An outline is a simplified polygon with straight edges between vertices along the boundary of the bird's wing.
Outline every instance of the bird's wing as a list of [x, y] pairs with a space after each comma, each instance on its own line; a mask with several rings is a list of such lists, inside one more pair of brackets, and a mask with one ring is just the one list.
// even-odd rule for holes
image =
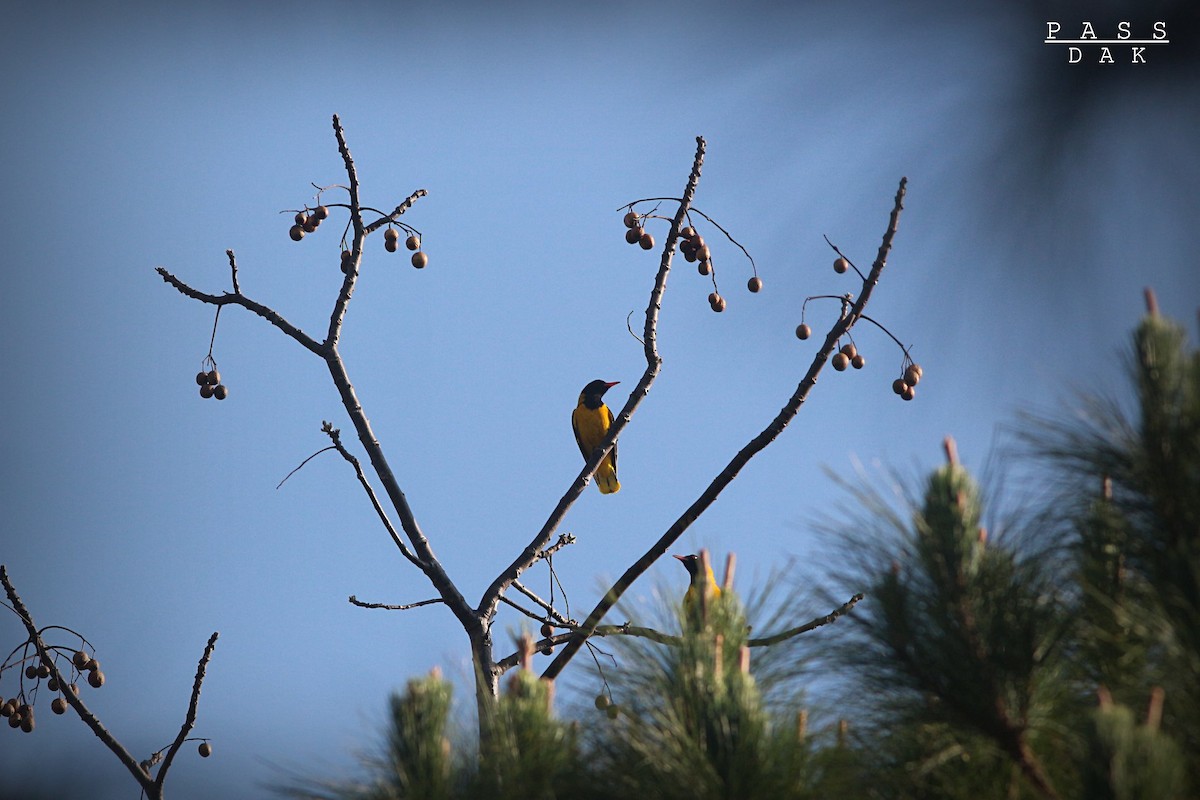
[[589, 458], [591, 454], [586, 450], [580, 432], [578, 418], [581, 410], [577, 407], [572, 413], [571, 419], [574, 436], [578, 446], [585, 460]]
[[[613, 423], [614, 419], [613, 414], [606, 404], [601, 406], [600, 410], [604, 420], [603, 428], [605, 437]], [[617, 448], [615, 442], [610, 452], [610, 456], [614, 472], [616, 471], [617, 463]]]

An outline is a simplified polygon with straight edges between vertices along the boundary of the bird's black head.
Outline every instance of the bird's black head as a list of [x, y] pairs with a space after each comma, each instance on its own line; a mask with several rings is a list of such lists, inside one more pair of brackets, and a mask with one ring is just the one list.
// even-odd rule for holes
[[692, 577], [695, 577], [698, 573], [700, 562], [699, 556], [694, 554], [684, 555], [686, 556], [674, 555], [674, 557], [680, 561]]
[[585, 386], [581, 392], [581, 396], [585, 405], [589, 408], [598, 408], [602, 403], [602, 398], [606, 391], [613, 386], [617, 385], [620, 382], [608, 382], [598, 379], [592, 381]]

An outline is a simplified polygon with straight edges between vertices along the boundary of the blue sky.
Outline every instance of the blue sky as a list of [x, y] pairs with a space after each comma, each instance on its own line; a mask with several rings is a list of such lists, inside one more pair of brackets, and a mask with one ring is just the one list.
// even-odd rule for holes
[[[644, 312], [658, 257], [625, 244], [618, 206], [640, 197], [680, 194], [699, 133], [709, 146], [696, 203], [752, 252], [766, 288], [747, 293], [748, 263], [712, 231], [726, 312], [715, 315], [704, 301], [711, 287], [682, 262], [671, 275], [659, 330], [664, 371], [620, 442], [620, 494], [586, 493], [562, 525], [580, 540], [555, 562], [579, 617], [790, 396], [816, 348], [793, 337], [805, 296], [857, 290], [833, 270], [823, 233], [863, 265], [872, 261], [901, 175], [911, 183], [892, 257], [868, 313], [912, 347], [926, 374], [913, 404], [890, 394], [901, 354], [883, 334], [858, 328], [864, 371], [824, 375], [793, 426], [749, 466], [676, 548], [737, 552], [743, 589], [792, 560], [787, 579], [804, 586], [838, 563], [839, 553], [814, 546], [813, 522], [845, 499], [823, 469], [853, 477], [855, 460], [915, 472], [939, 461], [941, 437], [954, 434], [967, 466], [983, 465], [1002, 425], [1021, 408], [1054, 408], [1074, 390], [1119, 387], [1118, 353], [1141, 311], [1141, 287], [1155, 285], [1165, 312], [1193, 322], [1197, 300], [1196, 95], [1167, 56], [1102, 87], [1073, 134], [1062, 135], [1035, 97], [1070, 66], [1044, 45], [1041, 17], [982, 7], [776, 4], [413, 4], [300, 2], [268, 9], [206, 3], [8, 9], [0, 40], [5, 79], [3, 335], [4, 411], [2, 560], [38, 621], [81, 630], [97, 647], [109, 684], [87, 698], [116, 735], [141, 756], [167, 744], [178, 728], [205, 638], [220, 630], [195, 733], [215, 741], [213, 759], [180, 758], [168, 783], [173, 797], [257, 796], [293, 769], [334, 776], [375, 740], [387, 693], [436, 665], [458, 680], [468, 674], [466, 637], [438, 605], [402, 613], [353, 609], [345, 598], [410, 603], [433, 593], [393, 548], [343, 461], [327, 453], [275, 488], [302, 459], [324, 446], [322, 419], [351, 431], [322, 364], [259, 319], [232, 307], [222, 312], [214, 353], [231, 395], [222, 403], [197, 397], [193, 377], [208, 349], [213, 310], [180, 296], [153, 272], [160, 265], [205, 292], [228, 289], [227, 247], [237, 252], [242, 290], [314, 335], [324, 331], [337, 286], [340, 213], [300, 244], [286, 238], [292, 209], [312, 201], [312, 186], [345, 182], [329, 121], [340, 113], [369, 205], [389, 209], [418, 187], [430, 191], [404, 219], [421, 230], [431, 264], [420, 273], [371, 239], [341, 345], [354, 384], [414, 511], [462, 592], [474, 599], [535, 533], [581, 466], [567, 420], [581, 386], [597, 376], [632, 388], [645, 364], [624, 320]], [[68, 753], [101, 797], [132, 797], [132, 782], [82, 724], [41, 711], [35, 735], [4, 734], [0, 774], [59, 775], [50, 753]], [[675, 561], [658, 565], [629, 602], [651, 604], [656, 587], [684, 588]], [[812, 302], [807, 321], [828, 328], [837, 304]], [[0, 643], [19, 644], [20, 626], [0, 616]], [[522, 623], [506, 611], [495, 626], [501, 643]], [[829, 610], [812, 602], [795, 611], [804, 620]], [[567, 681], [589, 688], [582, 659]], [[12, 695], [16, 673], [4, 673], [0, 695]], [[546, 591], [544, 567], [527, 582]], [[1049, 152], [1053, 171], [1034, 167]]]

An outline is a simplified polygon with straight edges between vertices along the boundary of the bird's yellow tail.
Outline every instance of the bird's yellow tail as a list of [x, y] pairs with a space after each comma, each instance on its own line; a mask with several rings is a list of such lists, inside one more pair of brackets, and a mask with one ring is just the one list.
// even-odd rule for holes
[[620, 489], [620, 484], [610, 458], [606, 457], [600, 464], [595, 473], [595, 477], [598, 488], [602, 494], [609, 494], [618, 492]]

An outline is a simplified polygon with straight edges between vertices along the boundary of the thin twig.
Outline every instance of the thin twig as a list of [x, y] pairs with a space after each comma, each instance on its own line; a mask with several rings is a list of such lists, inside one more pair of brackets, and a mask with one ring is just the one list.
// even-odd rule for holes
[[363, 231], [368, 235], [382, 226], [394, 221], [401, 215], [412, 206], [417, 199], [427, 196], [428, 192], [424, 189], [419, 189], [414, 192], [394, 209], [390, 214], [384, 215], [379, 219], [366, 226]]
[[776, 634], [748, 639], [747, 645], [753, 647], [770, 646], [810, 631], [822, 626], [835, 622], [838, 618], [852, 610], [855, 605], [864, 598], [864, 593], [857, 593], [845, 603], [828, 614], [817, 618], [801, 626]]
[[241, 294], [238, 279], [237, 265], [235, 255], [233, 249], [227, 249], [226, 253], [230, 264], [232, 284], [234, 294]]
[[518, 580], [513, 580], [512, 587], [535, 603], [548, 613], [550, 617], [562, 625], [566, 625], [573, 624], [571, 620], [556, 610], [552, 604], [544, 600], [525, 586]]
[[884, 267], [896, 231], [906, 189], [907, 178], [902, 178], [895, 199], [893, 209], [871, 272], [864, 280], [860, 297], [830, 329], [822, 347], [814, 356], [809, 368], [790, 399], [771, 422], [739, 451], [701, 494], [668, 529], [617, 581], [604, 595], [582, 625], [580, 630], [546, 668], [541, 677], [554, 679], [576, 653], [607, 612], [637, 578], [647, 571], [715, 500], [751, 459], [778, 437], [796, 415], [814, 386], [821, 370], [835, 349], [839, 338], [852, 328], [868, 303]]
[[277, 490], [293, 475], [301, 469], [310, 461], [317, 456], [324, 452], [337, 449], [333, 444], [317, 451], [306, 458], [295, 468], [286, 475], [284, 479], [282, 479], [276, 487]]
[[543, 618], [538, 614], [520, 605], [506, 596], [501, 596], [500, 601], [517, 610], [526, 616], [539, 622], [543, 622]]
[[373, 603], [364, 602], [357, 599], [355, 595], [350, 595], [348, 601], [354, 605], [363, 608], [374, 609], [397, 610], [401, 611], [444, 602], [442, 598], [433, 598], [408, 604], [397, 605], [395, 604]]

